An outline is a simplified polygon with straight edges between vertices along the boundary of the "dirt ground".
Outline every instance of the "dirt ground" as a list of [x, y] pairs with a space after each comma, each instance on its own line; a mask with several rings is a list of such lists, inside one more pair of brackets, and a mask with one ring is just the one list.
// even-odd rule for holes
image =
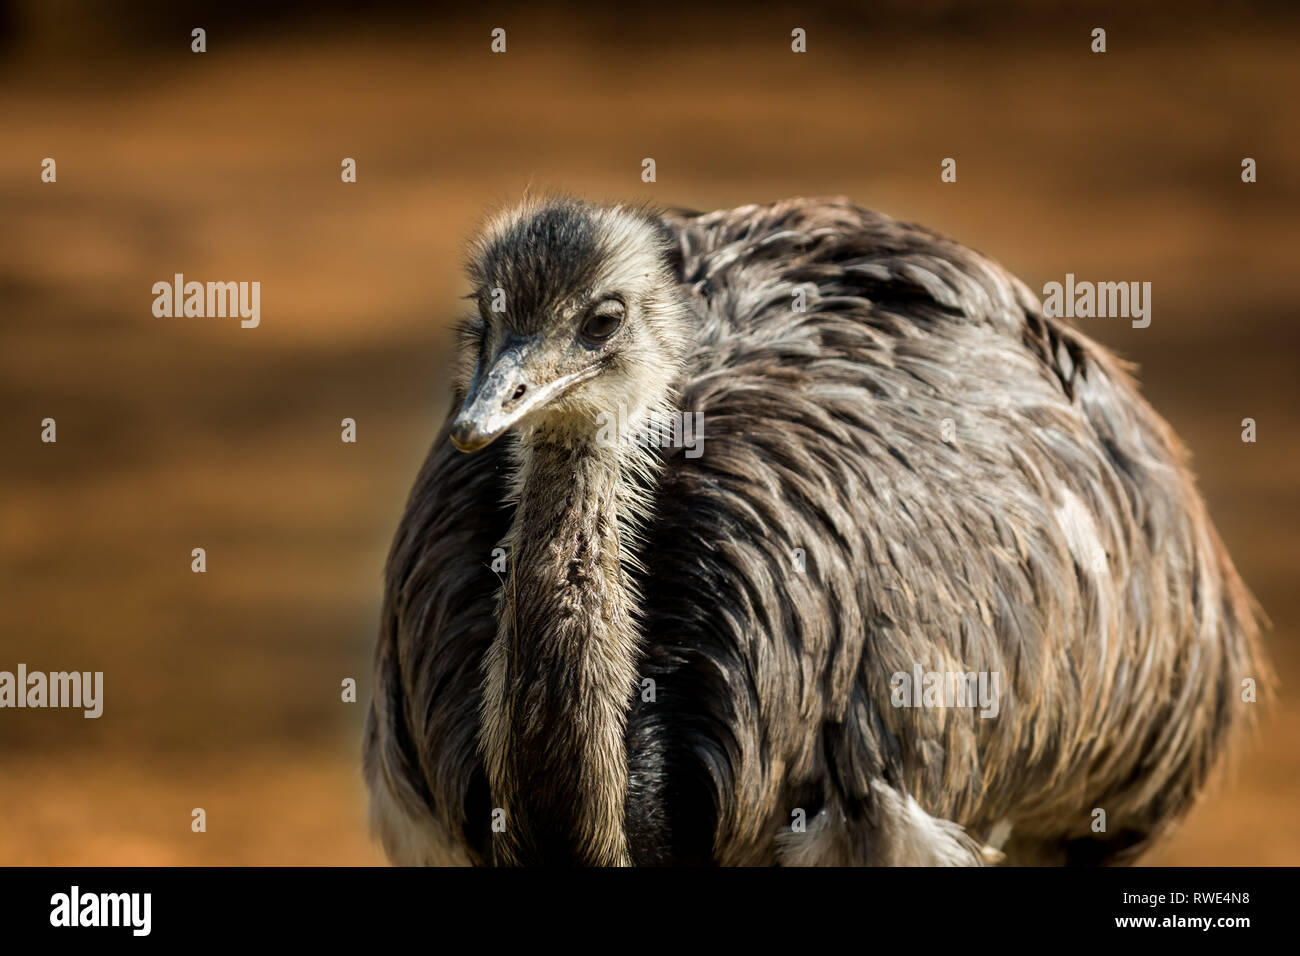
[[[791, 55], [785, 21], [596, 28], [512, 19], [508, 55], [490, 56], [484, 23], [399, 23], [210, 40], [201, 57], [187, 45], [61, 58], [55, 37], [0, 62], [0, 668], [103, 670], [105, 716], [34, 710], [0, 712], [0, 864], [369, 864], [383, 861], [366, 836], [358, 758], [383, 558], [411, 482], [445, 406], [448, 325], [459, 313], [461, 244], [485, 210], [531, 188], [713, 208], [796, 195], [845, 194], [892, 215], [929, 224], [995, 257], [1036, 289], [1070, 271], [1082, 278], [1152, 281], [1151, 328], [1093, 319], [1084, 329], [1140, 365], [1146, 393], [1191, 447], [1211, 511], [1244, 576], [1274, 621], [1267, 639], [1281, 682], [1256, 739], [1181, 828], [1144, 862], [1172, 864], [1300, 864], [1300, 726], [1297, 571], [1299, 310], [1295, 297], [1297, 31], [1289, 21], [1111, 29], [1111, 53], [1089, 54], [1086, 24], [1067, 20], [1052, 29], [909, 34], [811, 23], [809, 54]], [[262, 325], [244, 330], [234, 320], [154, 318], [151, 285], [178, 272], [198, 280], [260, 280]], [[941, 158], [958, 158], [958, 183], [939, 182]], [[1241, 157], [1258, 159], [1259, 183], [1240, 182]], [[358, 183], [340, 183], [341, 158], [357, 159]], [[44, 417], [57, 419], [57, 445], [38, 441]], [[40, 160], [57, 159], [57, 184], [40, 183]], [[357, 678], [360, 703], [339, 700], [345, 677]], [[207, 574], [190, 573], [193, 547], [207, 549]], [[357, 420], [358, 443], [339, 441], [342, 418]], [[1258, 443], [1239, 440], [1244, 417], [1257, 419]], [[190, 832], [192, 808], [207, 810], [207, 833]], [[642, 158], [656, 158], [657, 183], [640, 181]]]

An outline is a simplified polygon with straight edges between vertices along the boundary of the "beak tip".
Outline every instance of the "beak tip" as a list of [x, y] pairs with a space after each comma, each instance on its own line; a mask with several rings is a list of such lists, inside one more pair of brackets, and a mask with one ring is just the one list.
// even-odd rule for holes
[[454, 423], [449, 435], [452, 444], [459, 452], [470, 453], [478, 451], [490, 443], [495, 436], [486, 435], [468, 423]]

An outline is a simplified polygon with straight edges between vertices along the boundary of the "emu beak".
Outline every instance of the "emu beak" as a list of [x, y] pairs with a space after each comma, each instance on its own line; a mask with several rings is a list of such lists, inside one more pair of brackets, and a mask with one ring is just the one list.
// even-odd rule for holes
[[471, 384], [463, 404], [451, 427], [450, 440], [457, 449], [463, 452], [473, 452], [484, 448], [534, 410], [544, 405], [578, 382], [592, 376], [598, 370], [593, 367], [541, 383], [526, 368], [524, 345], [514, 344], [500, 351], [486, 372], [480, 367]]

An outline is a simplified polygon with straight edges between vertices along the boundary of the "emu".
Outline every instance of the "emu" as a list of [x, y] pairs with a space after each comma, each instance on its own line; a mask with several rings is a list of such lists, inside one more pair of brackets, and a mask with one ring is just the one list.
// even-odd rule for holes
[[[1127, 367], [1068, 323], [1048, 317], [1024, 285], [987, 258], [944, 237], [839, 200], [793, 200], [702, 214], [547, 197], [491, 219], [469, 255], [477, 314], [463, 323], [453, 407], [418, 477], [390, 552], [364, 758], [374, 829], [393, 863], [503, 865], [1104, 864], [1130, 861], [1187, 809], [1248, 712], [1240, 684], [1260, 672], [1257, 610], [1212, 527], [1176, 435], [1139, 395]], [[643, 441], [597, 441], [598, 423], [616, 411], [633, 431], [677, 413], [703, 413], [703, 454]], [[994, 676], [999, 699], [993, 711], [917, 694], [899, 706], [899, 675]]]

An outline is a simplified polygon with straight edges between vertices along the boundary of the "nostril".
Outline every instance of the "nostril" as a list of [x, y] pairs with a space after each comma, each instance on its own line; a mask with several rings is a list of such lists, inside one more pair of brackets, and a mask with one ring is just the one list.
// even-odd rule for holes
[[521, 384], [516, 389], [509, 400], [509, 404], [515, 402], [522, 398], [526, 391], [526, 386]]

